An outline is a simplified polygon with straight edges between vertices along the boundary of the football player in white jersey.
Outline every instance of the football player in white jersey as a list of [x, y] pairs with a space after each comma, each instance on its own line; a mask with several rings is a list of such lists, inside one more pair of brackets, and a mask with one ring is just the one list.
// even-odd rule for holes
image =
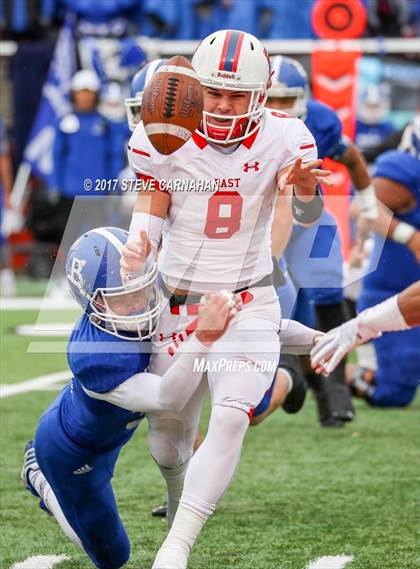
[[[142, 124], [138, 125], [129, 143], [129, 160], [138, 178], [144, 180], [143, 191], [139, 193], [130, 228], [131, 239], [125, 247], [121, 267], [124, 278], [137, 277], [138, 239], [140, 231], [146, 231], [152, 243], [151, 261], [163, 240], [158, 263], [168, 304], [162, 315], [151, 361], [151, 372], [167, 369], [174, 356], [173, 341], [182, 342], [194, 326], [194, 319], [201, 292], [226, 290], [241, 295], [242, 307], [225, 338], [215, 344], [207, 371], [212, 401], [212, 410], [207, 436], [187, 468], [206, 384], [201, 385], [182, 414], [162, 413], [150, 418], [149, 446], [156, 461], [180, 479], [186, 474], [183, 493], [170, 531], [155, 560], [154, 569], [185, 569], [192, 544], [232, 479], [252, 412], [270, 385], [278, 361], [280, 310], [271, 277], [272, 270], [270, 233], [274, 202], [278, 193], [293, 185], [292, 212], [298, 223], [309, 224], [317, 220], [323, 210], [317, 183], [327, 183], [328, 172], [321, 170], [313, 137], [300, 120], [281, 113], [266, 111], [264, 106], [270, 81], [270, 65], [266, 51], [257, 38], [242, 31], [224, 30], [209, 35], [197, 48], [192, 63], [204, 88], [204, 109], [201, 127], [183, 147], [169, 157], [160, 155], [150, 144]], [[155, 455], [152, 439], [157, 442]]]

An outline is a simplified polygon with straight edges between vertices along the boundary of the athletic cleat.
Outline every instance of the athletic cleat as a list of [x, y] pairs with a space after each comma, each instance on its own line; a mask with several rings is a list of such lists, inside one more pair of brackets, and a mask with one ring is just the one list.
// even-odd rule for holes
[[291, 390], [286, 397], [282, 405], [284, 411], [289, 414], [294, 414], [298, 412], [303, 406], [306, 398], [307, 390], [307, 385], [305, 379], [300, 372], [291, 374], [293, 385]]
[[151, 515], [154, 517], [164, 518], [167, 517], [167, 510], [168, 508], [167, 503], [162, 504], [164, 505], [159, 506], [152, 510]]
[[26, 489], [30, 492], [36, 497], [40, 497], [38, 493], [33, 486], [30, 481], [29, 476], [32, 471], [41, 470], [36, 460], [34, 442], [33, 440], [29, 440], [25, 447], [24, 454], [24, 458], [23, 465], [21, 473], [21, 479]]
[[43, 499], [42, 498], [39, 502], [39, 505], [40, 509], [47, 513], [49, 516], [53, 517], [53, 515], [49, 508], [47, 506]]

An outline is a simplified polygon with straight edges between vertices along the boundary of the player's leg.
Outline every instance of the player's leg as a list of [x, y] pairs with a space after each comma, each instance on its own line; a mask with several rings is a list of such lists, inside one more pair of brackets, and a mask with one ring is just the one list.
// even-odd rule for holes
[[287, 354], [281, 354], [278, 369], [269, 390], [265, 394], [262, 400], [255, 409], [252, 416], [251, 421], [252, 426], [258, 425], [262, 422], [278, 408], [282, 406], [285, 412], [293, 414], [298, 412], [303, 406], [306, 397], [307, 387], [303, 374], [301, 370], [298, 356]]
[[94, 564], [101, 569], [117, 569], [126, 563], [130, 555], [130, 543], [124, 527], [119, 516], [111, 484], [114, 466], [120, 449], [101, 454], [92, 454], [77, 446], [62, 432], [57, 415], [57, 407], [53, 407], [41, 419], [35, 438], [35, 456], [40, 469], [37, 476], [29, 476], [31, 483], [59, 523], [67, 535], [72, 538], [67, 530], [69, 526]]
[[403, 332], [387, 333], [380, 338], [374, 341], [377, 359], [377, 370], [375, 378], [375, 386], [369, 397], [369, 401], [372, 405], [382, 407], [404, 407], [410, 404], [414, 397], [420, 381], [420, 326]]
[[259, 402], [271, 383], [274, 370], [277, 366], [279, 349], [278, 328], [280, 319], [279, 308], [273, 288], [251, 289], [254, 300], [239, 313], [230, 328], [216, 344], [210, 355], [211, 370], [209, 374], [209, 385], [212, 397], [212, 410], [207, 435], [191, 461], [185, 477], [184, 489], [173, 525], [152, 566], [156, 569], [185, 569], [190, 551], [204, 523], [213, 512], [217, 503], [230, 484], [240, 457], [243, 440], [249, 425], [249, 413]]
[[[193, 453], [193, 446], [197, 434], [202, 405], [208, 391], [207, 380], [203, 377], [199, 387], [188, 403], [180, 413], [171, 412], [149, 413], [148, 418], [149, 425], [148, 438], [149, 449], [166, 482], [168, 494], [168, 509], [167, 514], [169, 527], [171, 525], [179, 502], [189, 461]], [[181, 306], [183, 315], [171, 313], [168, 305], [162, 314], [159, 324], [150, 365], [151, 372], [162, 375], [173, 362], [174, 358], [169, 355], [168, 348], [173, 345], [172, 332], [183, 332], [194, 317], [186, 315], [186, 306]]]

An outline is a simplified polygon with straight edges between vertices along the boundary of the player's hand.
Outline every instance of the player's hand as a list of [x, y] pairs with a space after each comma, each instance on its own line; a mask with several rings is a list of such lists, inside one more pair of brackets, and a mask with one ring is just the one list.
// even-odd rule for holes
[[147, 257], [150, 253], [151, 249], [151, 244], [146, 232], [147, 231], [141, 230], [138, 240], [131, 239], [127, 241], [122, 250], [120, 265], [120, 272], [122, 281], [126, 282], [143, 275], [145, 271]]
[[415, 257], [418, 263], [420, 264], [420, 231], [416, 231], [407, 243], [407, 247], [411, 250]]
[[228, 327], [230, 322], [241, 308], [241, 300], [238, 295], [234, 296], [231, 293], [222, 292], [218, 293], [209, 293], [203, 296], [201, 301], [201, 305], [199, 309], [197, 326], [196, 331], [196, 337], [203, 344], [208, 346], [219, 339], [224, 333]]
[[281, 194], [285, 193], [287, 184], [297, 186], [298, 190], [298, 195], [305, 195], [312, 196], [317, 183], [329, 186], [334, 185], [326, 178], [330, 175], [330, 171], [317, 168], [322, 165], [322, 160], [316, 160], [303, 164], [301, 158], [298, 158], [292, 166], [285, 172], [280, 174], [278, 181], [278, 189]]
[[322, 336], [318, 337], [315, 342], [310, 354], [311, 365], [315, 372], [327, 376], [334, 370], [346, 354], [357, 346], [360, 341], [358, 334], [358, 324], [355, 318], [331, 330]]

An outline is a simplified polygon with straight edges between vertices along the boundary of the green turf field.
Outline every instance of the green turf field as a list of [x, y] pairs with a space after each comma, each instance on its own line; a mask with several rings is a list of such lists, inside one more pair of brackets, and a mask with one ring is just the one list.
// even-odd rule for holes
[[[361, 403], [357, 405], [357, 421], [341, 430], [322, 430], [316, 423], [314, 406], [310, 397], [305, 409], [295, 417], [279, 412], [248, 433], [237, 475], [214, 516], [205, 527], [190, 558], [190, 569], [305, 569], [311, 560], [324, 556], [348, 555], [355, 557], [345, 569], [420, 569], [418, 500], [419, 496], [420, 398], [407, 410], [373, 410]], [[39, 416], [55, 395], [55, 391], [35, 391], [1, 399], [1, 526], [0, 569], [9, 569], [14, 563], [35, 555], [65, 554], [71, 559], [57, 565], [57, 569], [85, 569], [91, 566], [86, 556], [62, 536], [57, 524], [37, 507], [37, 501], [20, 485], [19, 476], [24, 445], [33, 435]], [[121, 513], [132, 543], [132, 557], [126, 569], [149, 569], [166, 532], [165, 523], [150, 516], [150, 510], [161, 502], [164, 496], [164, 486], [156, 466], [148, 455], [145, 438], [147, 424], [143, 424], [122, 454], [116, 470], [115, 489]], [[33, 323], [37, 320], [37, 311], [2, 312], [1, 323], [2, 383], [10, 384], [66, 369], [65, 354], [26, 353], [33, 338], [18, 337], [12, 332], [15, 325]], [[50, 312], [51, 321], [70, 321], [71, 313], [57, 314]]]

